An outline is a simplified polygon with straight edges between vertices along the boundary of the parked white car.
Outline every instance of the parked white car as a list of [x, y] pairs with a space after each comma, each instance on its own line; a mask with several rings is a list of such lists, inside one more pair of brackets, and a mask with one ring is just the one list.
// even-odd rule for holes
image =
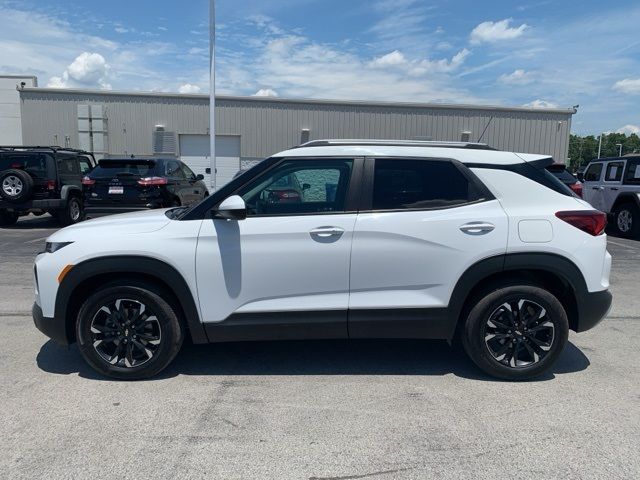
[[[608, 289], [611, 258], [606, 249], [605, 218], [544, 169], [554, 161], [545, 156], [496, 151], [480, 144], [342, 140], [312, 142], [266, 159], [195, 206], [120, 215], [90, 221], [58, 231], [47, 240], [46, 251], [35, 259], [36, 299], [32, 313], [37, 327], [60, 344], [76, 342], [86, 361], [101, 374], [123, 379], [147, 378], [158, 373], [172, 361], [188, 334], [194, 343], [257, 340], [371, 338], [461, 339], [468, 356], [485, 372], [504, 379], [527, 379], [548, 371], [565, 346], [569, 329], [579, 332], [592, 328], [605, 316], [612, 302]], [[281, 194], [281, 179], [286, 177], [298, 185], [295, 200]]]
[[620, 235], [629, 238], [640, 238], [640, 156], [630, 156], [626, 157], [599, 159], [590, 163], [585, 170], [583, 186], [584, 198], [594, 207], [612, 216], [612, 223]]

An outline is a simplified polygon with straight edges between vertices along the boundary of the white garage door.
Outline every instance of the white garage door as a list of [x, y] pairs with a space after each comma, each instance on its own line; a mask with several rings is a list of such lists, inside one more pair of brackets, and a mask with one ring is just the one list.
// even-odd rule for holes
[[[180, 157], [195, 173], [204, 175], [207, 186], [211, 186], [211, 176], [205, 173], [206, 168], [210, 168], [210, 148], [208, 135], [180, 134]], [[216, 136], [216, 144], [217, 188], [218, 188], [230, 181], [240, 168], [240, 136]]]

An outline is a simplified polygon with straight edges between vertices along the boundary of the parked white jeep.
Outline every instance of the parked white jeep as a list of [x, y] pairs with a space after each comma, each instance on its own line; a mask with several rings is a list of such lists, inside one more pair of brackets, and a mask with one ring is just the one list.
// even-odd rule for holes
[[593, 207], [608, 214], [612, 217], [612, 223], [620, 235], [629, 238], [640, 238], [640, 155], [617, 158], [599, 159], [590, 163], [584, 173], [583, 196]]

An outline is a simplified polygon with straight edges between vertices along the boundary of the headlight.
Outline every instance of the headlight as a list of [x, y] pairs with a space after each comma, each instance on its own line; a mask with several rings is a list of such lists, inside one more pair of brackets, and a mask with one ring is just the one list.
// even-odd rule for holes
[[74, 242], [46, 242], [46, 245], [45, 252], [49, 253], [53, 253]]

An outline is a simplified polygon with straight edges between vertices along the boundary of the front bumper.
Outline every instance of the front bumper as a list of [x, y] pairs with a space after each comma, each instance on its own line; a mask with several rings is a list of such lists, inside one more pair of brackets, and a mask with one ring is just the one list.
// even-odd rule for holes
[[43, 334], [50, 338], [55, 342], [61, 345], [69, 345], [69, 341], [66, 329], [65, 322], [54, 318], [44, 317], [41, 307], [35, 302], [32, 308], [32, 314], [35, 325]]
[[612, 295], [609, 289], [597, 292], [588, 292], [582, 295], [578, 299], [578, 320], [575, 332], [584, 332], [594, 327], [607, 316], [611, 308], [612, 302]]

